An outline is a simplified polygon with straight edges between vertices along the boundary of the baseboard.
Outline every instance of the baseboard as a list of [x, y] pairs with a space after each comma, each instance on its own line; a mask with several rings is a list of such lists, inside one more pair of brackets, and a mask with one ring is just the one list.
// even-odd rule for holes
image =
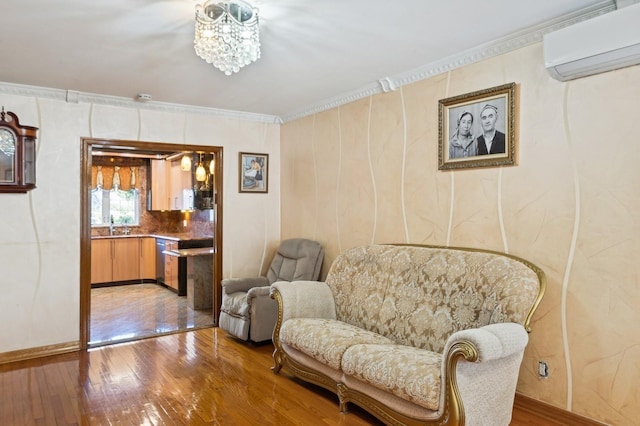
[[605, 424], [571, 412], [523, 395], [516, 392], [514, 403], [514, 408], [531, 413], [538, 417], [550, 420], [556, 422], [561, 425], [584, 426], [607, 426]]
[[134, 280], [130, 280], [110, 282], [98, 283], [92, 283], [91, 286], [92, 289], [95, 288], [112, 287], [119, 286], [149, 283], [161, 285], [165, 285], [158, 282], [154, 279], [136, 279]]
[[0, 353], [0, 364], [4, 364], [14, 362], [43, 357], [65, 353], [74, 352], [80, 350], [80, 342], [78, 341], [64, 343], [44, 346], [26, 349]]

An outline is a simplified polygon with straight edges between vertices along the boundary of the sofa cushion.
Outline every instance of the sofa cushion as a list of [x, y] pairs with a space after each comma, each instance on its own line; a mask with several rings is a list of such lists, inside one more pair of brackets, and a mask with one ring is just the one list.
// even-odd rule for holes
[[392, 393], [397, 396], [434, 411], [439, 409], [441, 386], [441, 371], [442, 355], [429, 351], [408, 346], [398, 345], [361, 344], [349, 347], [345, 352], [342, 358], [342, 366], [343, 372], [373, 386]]
[[285, 321], [280, 330], [279, 337], [280, 341], [321, 362], [335, 369], [340, 369], [343, 354], [351, 346], [365, 343], [376, 344], [394, 344], [391, 340], [382, 336], [336, 320], [320, 319], [299, 318]]

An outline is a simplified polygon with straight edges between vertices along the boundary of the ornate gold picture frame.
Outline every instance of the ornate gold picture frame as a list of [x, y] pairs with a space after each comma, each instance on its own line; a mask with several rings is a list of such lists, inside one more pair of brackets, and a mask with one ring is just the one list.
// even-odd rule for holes
[[439, 139], [438, 150], [439, 170], [444, 170], [515, 165], [517, 152], [516, 123], [516, 82], [439, 100]]

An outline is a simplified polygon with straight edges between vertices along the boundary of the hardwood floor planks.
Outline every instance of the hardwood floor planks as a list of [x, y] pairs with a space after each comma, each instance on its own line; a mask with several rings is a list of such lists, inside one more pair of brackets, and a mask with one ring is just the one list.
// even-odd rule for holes
[[[376, 419], [356, 406], [350, 405], [350, 414], [339, 413], [337, 396], [321, 388], [290, 378], [286, 373], [278, 375], [271, 373], [273, 345], [253, 345], [235, 340], [218, 328], [210, 328], [92, 349], [85, 352], [70, 353], [0, 365], [0, 425], [7, 425], [191, 425], [303, 425], [354, 426], [380, 424]], [[522, 426], [534, 425], [539, 426], [556, 424], [523, 412], [515, 411], [513, 425]]]

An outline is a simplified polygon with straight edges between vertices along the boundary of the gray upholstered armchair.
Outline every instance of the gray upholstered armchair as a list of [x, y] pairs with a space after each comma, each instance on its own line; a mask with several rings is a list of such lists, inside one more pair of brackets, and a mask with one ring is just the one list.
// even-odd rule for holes
[[265, 277], [243, 278], [234, 278], [222, 280], [222, 303], [219, 323], [219, 327], [238, 338], [255, 342], [260, 342], [272, 339], [273, 331], [276, 323], [278, 310], [277, 304], [269, 295], [271, 284], [277, 281], [296, 281], [300, 280], [315, 281], [319, 278], [324, 256], [324, 250], [318, 242], [305, 239], [290, 239], [282, 241]]

